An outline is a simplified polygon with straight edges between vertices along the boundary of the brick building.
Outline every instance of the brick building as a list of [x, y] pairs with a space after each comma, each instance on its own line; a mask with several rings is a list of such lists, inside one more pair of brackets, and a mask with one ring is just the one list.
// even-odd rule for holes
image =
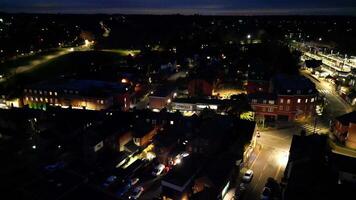
[[304, 77], [300, 76], [296, 76], [276, 75], [271, 81], [271, 93], [265, 93], [259, 92], [248, 95], [250, 103], [252, 107], [255, 112], [256, 120], [259, 121], [277, 121], [275, 120], [284, 121], [291, 121], [296, 119], [300, 119], [312, 117], [315, 113], [315, 109], [317, 96], [317, 91], [314, 84], [308, 79]]

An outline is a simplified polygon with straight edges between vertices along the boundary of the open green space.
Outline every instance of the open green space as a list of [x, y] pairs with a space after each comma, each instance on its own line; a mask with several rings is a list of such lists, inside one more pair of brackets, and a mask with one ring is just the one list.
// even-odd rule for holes
[[102, 67], [117, 65], [119, 67], [121, 62], [123, 58], [122, 54], [116, 52], [108, 51], [76, 51], [51, 59], [44, 63], [40, 64], [33, 69], [23, 73], [16, 74], [0, 85], [1, 89], [7, 91], [22, 91], [22, 88], [26, 85], [45, 80], [48, 80], [64, 75], [78, 74], [87, 70], [91, 70], [95, 68]]
[[53, 50], [44, 51], [37, 53], [32, 54], [30, 55], [22, 56], [15, 58], [4, 61], [6, 62], [0, 63], [0, 73], [2, 74], [7, 73], [12, 69], [22, 66], [31, 64], [32, 61], [41, 59], [49, 55], [55, 54], [59, 52], [61, 50], [59, 49], [51, 49]]

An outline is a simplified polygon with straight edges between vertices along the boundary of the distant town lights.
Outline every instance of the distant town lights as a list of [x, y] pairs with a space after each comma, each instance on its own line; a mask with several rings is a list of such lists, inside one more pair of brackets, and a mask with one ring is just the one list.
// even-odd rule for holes
[[249, 33], [247, 36], [247, 39], [251, 39], [251, 35]]
[[35, 144], [34, 146], [33, 144], [32, 149], [36, 149], [37, 148]]
[[128, 83], [128, 80], [124, 78], [121, 80], [121, 83]]

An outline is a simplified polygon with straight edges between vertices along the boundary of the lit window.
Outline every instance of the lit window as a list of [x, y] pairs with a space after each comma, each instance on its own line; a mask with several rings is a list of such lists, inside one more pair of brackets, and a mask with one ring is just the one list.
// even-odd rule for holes
[[48, 102], [48, 98], [45, 98], [45, 102]]
[[36, 96], [35, 101], [38, 101], [38, 98]]
[[104, 101], [102, 100], [99, 102], [102, 104], [104, 104]]
[[276, 102], [273, 100], [269, 100], [268, 103], [270, 104], [274, 104]]
[[30, 97], [30, 100], [33, 101], [33, 97]]
[[314, 102], [314, 98], [311, 98], [311, 102]]
[[28, 101], [30, 99], [27, 97], [24, 98]]
[[42, 91], [40, 90], [39, 89], [39, 94], [43, 95], [42, 94]]
[[52, 92], [50, 90], [49, 95], [52, 95]]
[[263, 104], [266, 104], [268, 102], [265, 100], [263, 100]]
[[57, 92], [54, 92], [54, 95], [57, 96]]
[[299, 99], [298, 98], [297, 103], [301, 103], [301, 99]]
[[171, 120], [170, 123], [172, 126], [174, 123], [174, 121]]
[[283, 103], [284, 101], [284, 99], [282, 97], [280, 100], [280, 103]]
[[292, 91], [289, 89], [288, 88], [287, 93], [290, 93]]
[[305, 103], [308, 103], [308, 99], [305, 99]]
[[287, 99], [287, 104], [290, 104], [290, 99]]
[[43, 98], [41, 96], [40, 101], [43, 102]]

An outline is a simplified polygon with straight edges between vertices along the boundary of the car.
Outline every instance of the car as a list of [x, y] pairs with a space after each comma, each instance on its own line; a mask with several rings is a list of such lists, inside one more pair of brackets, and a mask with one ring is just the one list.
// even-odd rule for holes
[[242, 192], [246, 190], [246, 184], [244, 183], [240, 183], [239, 187], [239, 191], [241, 191]]
[[117, 177], [113, 175], [111, 176], [109, 176], [105, 181], [103, 184], [104, 187], [108, 187], [117, 180]]
[[135, 188], [134, 189], [130, 196], [129, 195], [129, 199], [138, 199], [140, 197], [144, 190], [143, 187], [139, 186]]
[[132, 178], [130, 181], [131, 186], [133, 186], [133, 185], [137, 184], [140, 179], [138, 178]]
[[271, 193], [271, 189], [267, 187], [264, 187], [261, 194], [261, 200], [268, 200], [270, 197]]
[[158, 165], [153, 169], [152, 174], [154, 176], [158, 176], [162, 173], [165, 168], [165, 165], [161, 164]]
[[248, 182], [252, 182], [251, 181], [253, 177], [253, 170], [249, 169], [250, 170], [247, 170], [244, 174], [242, 178], [242, 181], [246, 183]]
[[115, 193], [117, 197], [121, 197], [126, 193], [128, 192], [131, 187], [131, 185], [129, 184], [125, 184], [123, 185], [122, 185], [116, 193]]
[[65, 163], [61, 161], [60, 162], [54, 163], [55, 164], [45, 166], [44, 169], [47, 171], [52, 172], [56, 170], [63, 169], [65, 167]]

